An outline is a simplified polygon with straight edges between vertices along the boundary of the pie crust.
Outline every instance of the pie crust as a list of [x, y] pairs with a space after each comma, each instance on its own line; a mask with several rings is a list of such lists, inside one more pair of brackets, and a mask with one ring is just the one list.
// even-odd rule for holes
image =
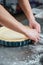
[[17, 42], [21, 41], [28, 40], [28, 39], [25, 35], [18, 32], [12, 30], [6, 27], [1, 27], [0, 30], [0, 40], [2, 40], [12, 42], [16, 42], [19, 41]]

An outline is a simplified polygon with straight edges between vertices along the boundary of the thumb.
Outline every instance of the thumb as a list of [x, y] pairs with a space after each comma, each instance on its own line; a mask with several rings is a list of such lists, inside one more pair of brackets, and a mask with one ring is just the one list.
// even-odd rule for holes
[[32, 28], [32, 26], [33, 25], [29, 24], [29, 27]]

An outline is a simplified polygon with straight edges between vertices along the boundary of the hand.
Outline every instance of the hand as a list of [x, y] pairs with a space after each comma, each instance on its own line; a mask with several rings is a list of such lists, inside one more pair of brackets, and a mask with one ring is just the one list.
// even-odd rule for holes
[[39, 23], [34, 20], [34, 21], [29, 22], [29, 26], [34, 29], [36, 29], [39, 34], [41, 31], [41, 27]]
[[34, 29], [27, 29], [26, 34], [28, 38], [36, 42], [38, 42], [40, 38], [39, 35], [39, 33]]

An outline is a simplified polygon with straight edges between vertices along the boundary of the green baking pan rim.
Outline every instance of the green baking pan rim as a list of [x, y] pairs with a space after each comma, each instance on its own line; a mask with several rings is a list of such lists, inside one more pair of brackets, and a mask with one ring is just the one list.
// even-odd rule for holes
[[2, 40], [0, 40], [0, 45], [7, 47], [20, 47], [25, 46], [31, 44], [33, 44], [32, 40], [27, 40], [16, 42], [10, 42]]

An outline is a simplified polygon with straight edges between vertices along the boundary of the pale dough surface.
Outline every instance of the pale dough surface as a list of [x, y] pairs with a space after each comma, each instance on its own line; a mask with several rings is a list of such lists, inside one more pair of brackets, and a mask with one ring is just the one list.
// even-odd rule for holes
[[24, 35], [22, 34], [17, 32], [5, 27], [1, 27], [0, 30], [0, 40], [11, 41], [15, 42], [18, 41], [23, 41], [29, 39]]

